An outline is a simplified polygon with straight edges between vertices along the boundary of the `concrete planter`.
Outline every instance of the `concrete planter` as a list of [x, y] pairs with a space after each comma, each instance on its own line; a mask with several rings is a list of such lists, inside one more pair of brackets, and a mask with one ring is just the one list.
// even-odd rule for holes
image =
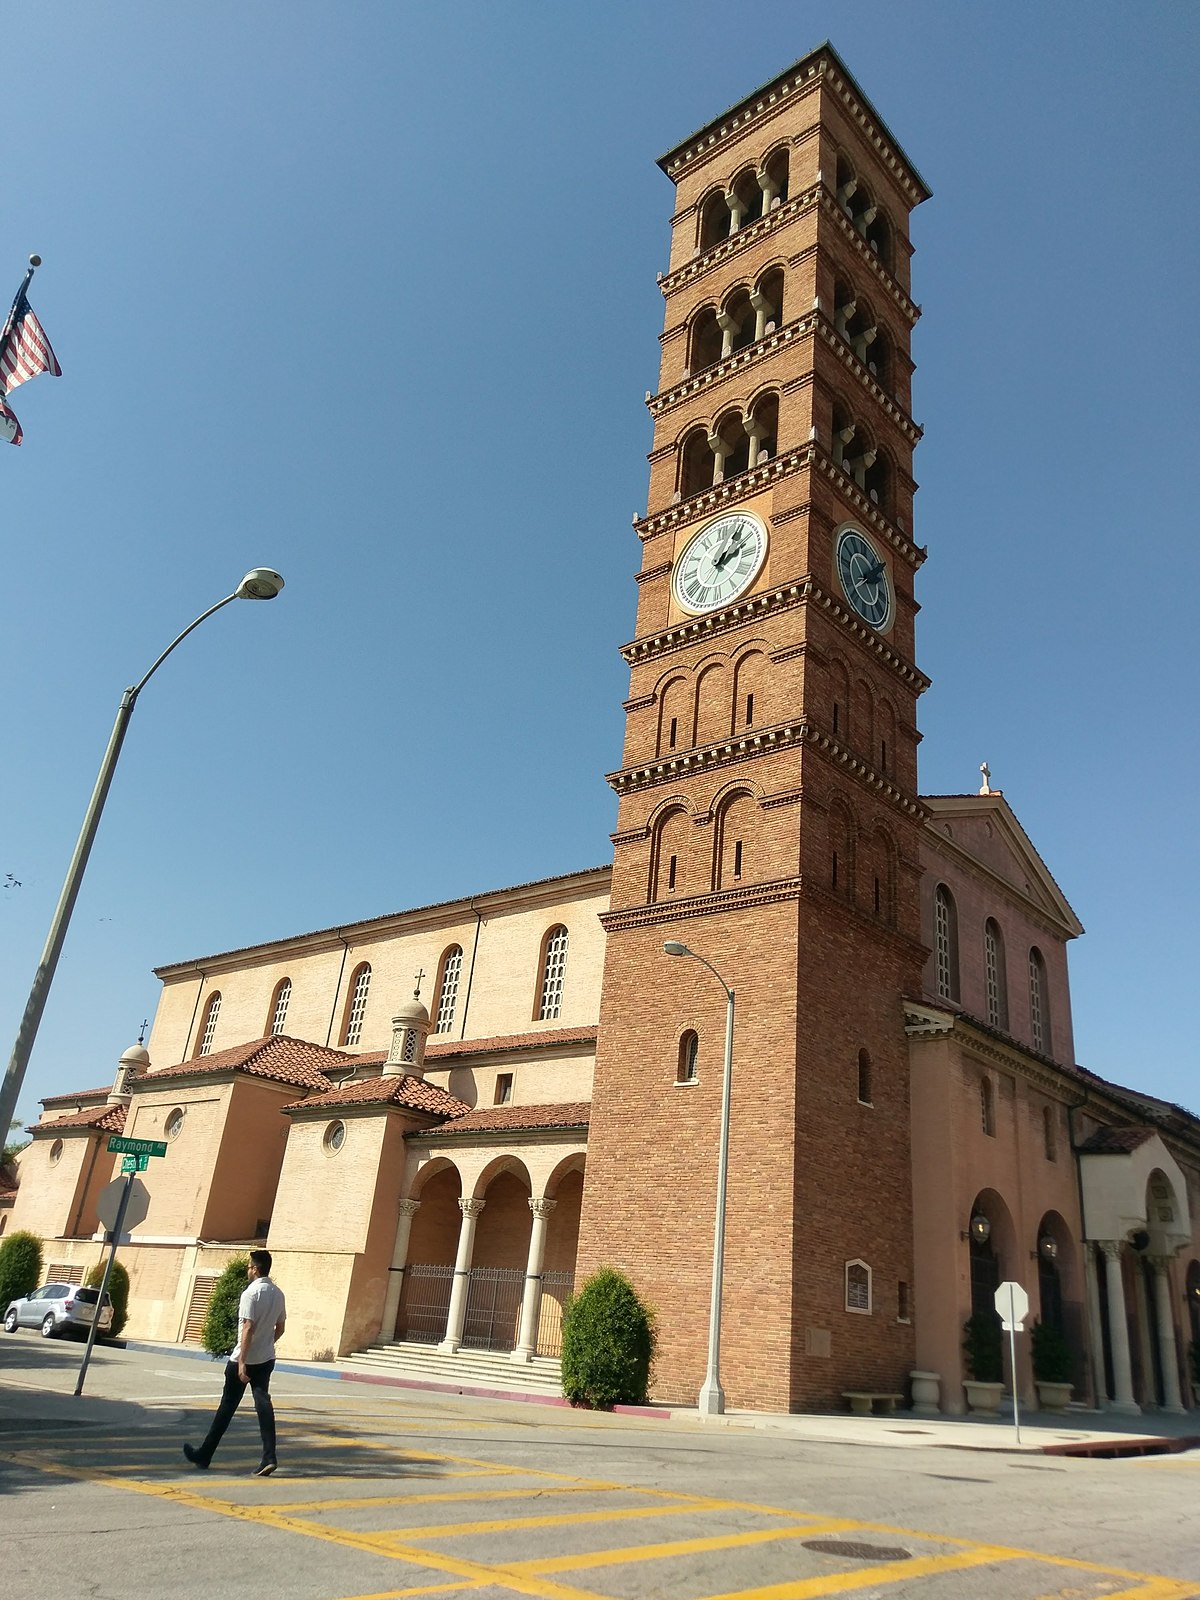
[[932, 1417], [940, 1414], [940, 1374], [915, 1370], [910, 1372], [913, 1415]]
[[1054, 1413], [1060, 1413], [1065, 1411], [1073, 1392], [1073, 1385], [1069, 1383], [1036, 1380], [1039, 1410]]
[[972, 1414], [998, 1418], [1004, 1391], [1003, 1383], [987, 1382], [969, 1379], [963, 1381], [969, 1408]]

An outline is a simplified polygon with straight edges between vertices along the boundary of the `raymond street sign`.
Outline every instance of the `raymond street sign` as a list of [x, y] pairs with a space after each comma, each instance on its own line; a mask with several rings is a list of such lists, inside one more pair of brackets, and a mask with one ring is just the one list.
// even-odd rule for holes
[[128, 1138], [114, 1135], [110, 1137], [107, 1148], [110, 1153], [129, 1155], [163, 1157], [167, 1151], [166, 1141]]
[[142, 1154], [140, 1155], [127, 1155], [122, 1158], [121, 1165], [121, 1172], [126, 1173], [138, 1172], [148, 1170], [150, 1155]]

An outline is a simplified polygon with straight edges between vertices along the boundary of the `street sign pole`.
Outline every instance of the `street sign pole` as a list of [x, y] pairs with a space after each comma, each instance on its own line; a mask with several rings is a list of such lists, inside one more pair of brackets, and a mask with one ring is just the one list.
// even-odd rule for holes
[[1005, 1281], [998, 1286], [994, 1295], [995, 1308], [1001, 1319], [1003, 1329], [1009, 1332], [1014, 1420], [1017, 1445], [1021, 1444], [1019, 1415], [1018, 1382], [1015, 1336], [1017, 1331], [1023, 1331], [1024, 1320], [1029, 1310], [1028, 1295], [1022, 1286], [1014, 1281]]
[[137, 1180], [134, 1171], [127, 1176], [111, 1235], [111, 1247], [89, 1332], [87, 1343], [74, 1392], [75, 1398], [81, 1395], [96, 1336], [105, 1299], [134, 1184]]

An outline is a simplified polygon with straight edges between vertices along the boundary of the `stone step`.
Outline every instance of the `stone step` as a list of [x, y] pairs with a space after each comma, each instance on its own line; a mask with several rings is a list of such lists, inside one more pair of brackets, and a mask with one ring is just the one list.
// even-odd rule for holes
[[560, 1396], [562, 1392], [560, 1364], [556, 1359], [540, 1357], [528, 1363], [513, 1363], [506, 1352], [464, 1350], [452, 1355], [441, 1353], [435, 1346], [398, 1342], [374, 1344], [343, 1359], [338, 1364], [347, 1370], [419, 1384], [424, 1383], [452, 1389], [542, 1394]]

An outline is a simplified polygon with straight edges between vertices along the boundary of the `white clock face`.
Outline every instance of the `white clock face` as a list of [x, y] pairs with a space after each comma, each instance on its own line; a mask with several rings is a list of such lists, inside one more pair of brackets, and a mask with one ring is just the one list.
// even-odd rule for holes
[[679, 605], [691, 614], [702, 614], [729, 603], [751, 587], [761, 570], [767, 553], [767, 530], [762, 520], [753, 513], [738, 511], [724, 514], [705, 526], [690, 540], [677, 560], [672, 581], [673, 593]]
[[882, 632], [890, 628], [894, 617], [893, 594], [885, 562], [862, 531], [851, 525], [842, 529], [837, 539], [836, 564], [839, 578], [846, 597], [854, 611], [875, 630]]

